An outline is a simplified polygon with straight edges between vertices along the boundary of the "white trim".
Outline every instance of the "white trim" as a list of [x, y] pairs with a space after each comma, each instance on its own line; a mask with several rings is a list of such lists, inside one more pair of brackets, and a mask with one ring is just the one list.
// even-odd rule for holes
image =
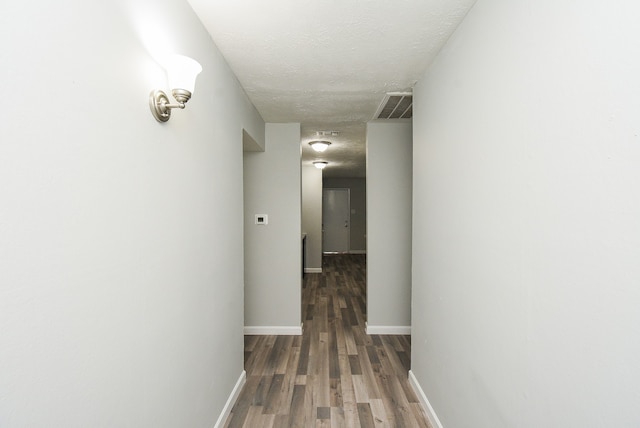
[[304, 273], [322, 273], [322, 268], [304, 268]]
[[411, 326], [372, 326], [365, 322], [366, 328], [366, 334], [371, 335], [411, 335]]
[[302, 335], [302, 324], [299, 326], [244, 326], [244, 335]]
[[215, 424], [214, 427], [215, 428], [223, 427], [227, 419], [241, 392], [243, 387], [246, 382], [246, 371], [243, 370], [224, 407], [223, 410]]
[[351, 250], [350, 249], [349, 254], [366, 254], [366, 250]]
[[409, 382], [417, 396], [432, 426], [436, 428], [444, 428], [440, 421], [425, 394], [413, 372], [409, 369], [408, 378]]

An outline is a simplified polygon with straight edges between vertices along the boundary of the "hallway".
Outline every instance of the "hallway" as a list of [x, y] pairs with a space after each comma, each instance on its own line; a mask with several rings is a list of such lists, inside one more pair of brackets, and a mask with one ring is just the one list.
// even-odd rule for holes
[[227, 421], [226, 427], [375, 427], [429, 427], [423, 411], [407, 379], [411, 353], [409, 336], [365, 335], [366, 307], [366, 255], [324, 255], [322, 274], [306, 274], [303, 286], [303, 308], [304, 330], [302, 336], [245, 336], [245, 366], [247, 381]]

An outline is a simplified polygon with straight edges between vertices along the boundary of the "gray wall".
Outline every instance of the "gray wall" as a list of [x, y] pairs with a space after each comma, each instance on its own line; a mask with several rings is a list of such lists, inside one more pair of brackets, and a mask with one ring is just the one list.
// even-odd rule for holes
[[305, 270], [309, 272], [314, 272], [319, 273], [322, 269], [322, 171], [314, 166], [302, 166], [302, 231], [307, 234], [306, 245], [306, 251]]
[[[8, 1], [0, 3], [0, 88], [7, 102], [0, 104], [2, 127], [0, 142], [0, 379], [0, 426], [5, 427], [46, 426], [83, 427], [210, 427], [215, 422], [243, 370], [242, 128], [260, 141], [264, 124], [186, 1], [161, 2], [137, 0], [98, 2], [67, 0], [53, 3]], [[159, 124], [150, 114], [148, 95], [153, 88], [167, 89], [166, 74], [151, 55], [171, 49], [195, 58], [204, 66], [186, 110], [175, 111], [169, 123]]]
[[[301, 322], [301, 277], [302, 273], [301, 236], [301, 178], [300, 155], [300, 127], [299, 123], [285, 124], [267, 123], [265, 131], [265, 152], [244, 152], [245, 252], [245, 327], [251, 329], [251, 333], [285, 334], [299, 331]], [[255, 225], [255, 214], [268, 214], [268, 225]]]
[[368, 231], [367, 270], [368, 332], [372, 334], [395, 333], [408, 333], [411, 322], [411, 260], [412, 136], [412, 126], [410, 121], [399, 120], [373, 122], [367, 123], [367, 227]]
[[486, 0], [478, 1], [414, 91], [414, 208], [412, 369], [444, 427], [640, 427], [640, 328], [640, 89], [639, 2], [631, 0], [577, 3], [569, 0]]
[[366, 206], [366, 178], [325, 178], [323, 181], [323, 188], [350, 188], [350, 205], [351, 209], [350, 222], [350, 251], [358, 253], [366, 252], [366, 223], [367, 219]]

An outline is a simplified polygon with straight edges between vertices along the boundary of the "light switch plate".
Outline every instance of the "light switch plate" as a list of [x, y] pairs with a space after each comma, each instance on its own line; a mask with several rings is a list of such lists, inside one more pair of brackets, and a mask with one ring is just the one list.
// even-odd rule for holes
[[256, 214], [255, 217], [255, 224], [258, 225], [267, 225], [268, 223], [268, 215], [266, 214]]

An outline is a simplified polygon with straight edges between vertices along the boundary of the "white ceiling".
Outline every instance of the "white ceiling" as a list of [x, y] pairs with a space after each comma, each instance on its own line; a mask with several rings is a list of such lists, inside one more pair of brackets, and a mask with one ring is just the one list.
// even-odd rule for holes
[[[304, 164], [316, 159], [330, 161], [323, 176], [344, 177], [365, 176], [365, 123], [372, 119], [386, 92], [410, 91], [476, 0], [233, 0], [189, 0], [250, 98], [266, 122], [300, 122]], [[307, 143], [316, 137], [316, 131], [339, 131], [339, 136], [325, 138], [333, 143], [321, 157], [309, 149]]]

